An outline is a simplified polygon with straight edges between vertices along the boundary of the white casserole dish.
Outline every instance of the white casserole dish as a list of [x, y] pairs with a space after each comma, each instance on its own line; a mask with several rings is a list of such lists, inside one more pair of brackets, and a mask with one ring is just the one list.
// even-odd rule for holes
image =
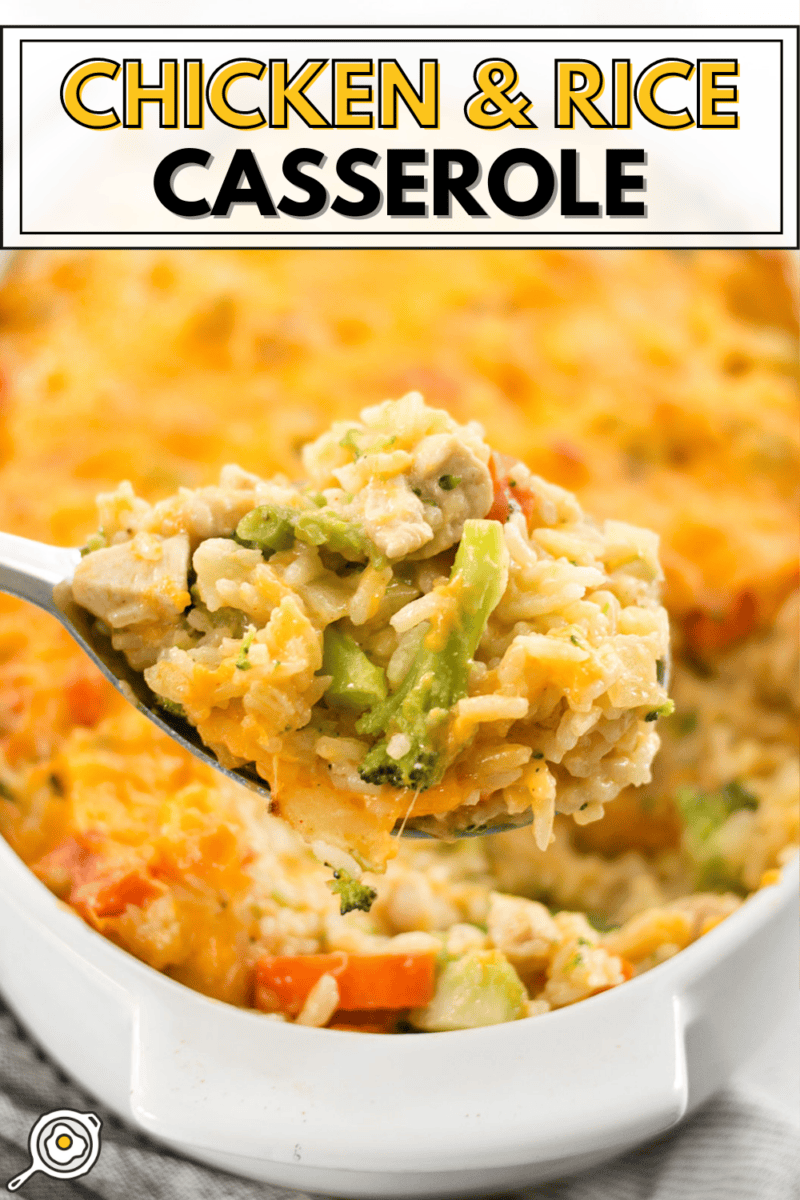
[[0, 838], [0, 987], [26, 1027], [61, 1066], [119, 1116], [181, 1153], [257, 1180], [336, 1196], [383, 1197], [481, 1194], [559, 1177], [604, 1161], [670, 1128], [718, 1088], [765, 1041], [796, 995], [797, 859], [785, 869], [780, 883], [757, 892], [738, 912], [678, 956], [621, 987], [541, 1017], [464, 1032], [391, 1037], [298, 1027], [209, 999], [156, 972], [103, 938], [46, 889]]

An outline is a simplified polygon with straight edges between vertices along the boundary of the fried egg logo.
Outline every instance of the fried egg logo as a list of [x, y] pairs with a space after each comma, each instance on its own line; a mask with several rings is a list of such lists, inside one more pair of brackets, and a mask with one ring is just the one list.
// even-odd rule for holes
[[100, 1133], [102, 1122], [96, 1114], [64, 1109], [51, 1112], [41, 1116], [31, 1130], [29, 1137], [30, 1166], [7, 1184], [8, 1190], [13, 1192], [19, 1189], [26, 1180], [39, 1170], [52, 1178], [71, 1179], [84, 1175], [93, 1167], [100, 1153]]
[[44, 1145], [45, 1156], [49, 1161], [63, 1166], [79, 1158], [84, 1158], [88, 1147], [88, 1140], [82, 1136], [74, 1133], [71, 1129], [64, 1124], [54, 1126]]

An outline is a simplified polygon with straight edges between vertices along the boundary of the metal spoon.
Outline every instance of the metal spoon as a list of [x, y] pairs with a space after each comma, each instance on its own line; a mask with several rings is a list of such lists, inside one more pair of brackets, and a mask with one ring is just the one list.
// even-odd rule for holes
[[[141, 674], [131, 669], [123, 655], [113, 649], [109, 640], [96, 634], [94, 617], [73, 602], [69, 585], [82, 554], [79, 549], [56, 547], [6, 533], [0, 533], [0, 590], [33, 603], [56, 618], [117, 690], [160, 729], [203, 762], [270, 800], [270, 786], [248, 766], [230, 769], [222, 765], [188, 722], [159, 708], [154, 695]], [[467, 837], [519, 827], [508, 822], [457, 833], [456, 837]], [[396, 831], [405, 838], [435, 838], [435, 834], [402, 825]], [[532, 822], [532, 814], [525, 814], [523, 824]]]
[[[260, 794], [269, 802], [271, 793], [268, 785], [251, 767], [228, 768], [222, 765], [188, 722], [161, 709], [141, 674], [131, 669], [123, 655], [113, 649], [109, 640], [96, 634], [94, 617], [73, 602], [69, 585], [82, 554], [79, 549], [57, 547], [5, 533], [0, 533], [0, 590], [33, 603], [56, 618], [118, 691], [159, 728], [199, 759], [239, 783]], [[447, 836], [461, 838], [511, 830], [531, 823], [534, 815], [529, 810], [513, 822], [495, 819], [480, 827], [472, 827]], [[396, 831], [402, 837], [438, 840], [434, 833], [412, 827], [399, 822]], [[665, 686], [669, 683], [670, 662], [668, 657], [665, 666]]]

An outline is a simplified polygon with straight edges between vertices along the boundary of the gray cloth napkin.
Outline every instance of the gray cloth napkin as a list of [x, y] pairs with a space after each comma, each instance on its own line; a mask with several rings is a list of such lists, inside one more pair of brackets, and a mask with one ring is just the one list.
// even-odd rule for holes
[[[792, 1116], [757, 1085], [738, 1080], [680, 1128], [604, 1166], [572, 1178], [514, 1192], [510, 1200], [800, 1200], [800, 1132]], [[57, 1180], [38, 1174], [30, 1178], [17, 1194], [30, 1200], [250, 1200], [309, 1200], [308, 1194], [246, 1181], [173, 1155], [119, 1121], [71, 1081], [29, 1039], [11, 1013], [0, 1007], [0, 1188], [28, 1165], [27, 1138], [38, 1115], [57, 1108], [97, 1111], [103, 1121], [101, 1156], [89, 1174], [75, 1181]]]

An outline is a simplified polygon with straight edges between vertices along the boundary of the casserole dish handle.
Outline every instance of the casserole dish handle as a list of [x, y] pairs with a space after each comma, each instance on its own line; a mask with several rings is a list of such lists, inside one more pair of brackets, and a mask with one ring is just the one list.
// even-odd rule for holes
[[542, 1017], [466, 1031], [391, 1037], [294, 1026], [184, 992], [144, 997], [135, 1023], [131, 1115], [140, 1128], [174, 1145], [271, 1162], [330, 1169], [408, 1172], [410, 1153], [417, 1171], [477, 1170], [526, 1163], [575, 1161], [576, 1150], [596, 1159], [627, 1149], [676, 1125], [686, 1110], [688, 1097], [683, 1014], [679, 998], [643, 979], [631, 984]]

